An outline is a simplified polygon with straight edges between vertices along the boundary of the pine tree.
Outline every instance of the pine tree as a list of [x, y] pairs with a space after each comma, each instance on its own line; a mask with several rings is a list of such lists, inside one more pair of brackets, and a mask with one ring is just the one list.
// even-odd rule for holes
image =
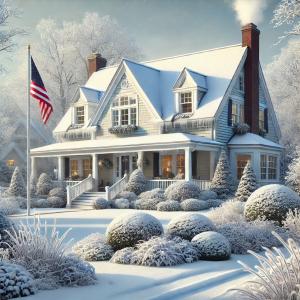
[[226, 150], [222, 150], [212, 181], [210, 189], [218, 194], [218, 196], [226, 197], [232, 194], [234, 190], [234, 186], [233, 179], [231, 174], [227, 155], [225, 151]]
[[251, 166], [251, 162], [249, 160], [243, 171], [243, 174], [241, 178], [235, 195], [238, 201], [246, 201], [252, 193], [257, 189], [257, 183], [256, 176]]
[[48, 195], [48, 194], [53, 187], [52, 181], [50, 176], [48, 174], [44, 173], [42, 173], [39, 178], [36, 187], [36, 194], [41, 195]]
[[14, 196], [25, 196], [26, 194], [26, 189], [24, 179], [20, 170], [19, 167], [16, 167], [13, 173], [11, 180], [10, 185], [7, 191], [5, 192], [9, 195]]

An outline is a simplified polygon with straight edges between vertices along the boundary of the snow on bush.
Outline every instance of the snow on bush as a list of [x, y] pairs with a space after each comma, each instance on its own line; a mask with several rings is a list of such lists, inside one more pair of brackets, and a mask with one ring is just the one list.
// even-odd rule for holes
[[39, 177], [36, 188], [36, 193], [39, 195], [48, 195], [48, 194], [53, 187], [53, 184], [51, 178], [48, 174], [44, 173], [42, 173]]
[[198, 211], [208, 209], [208, 205], [206, 201], [195, 199], [187, 199], [181, 202], [181, 209], [185, 211]]
[[298, 151], [297, 155], [289, 165], [285, 180], [288, 185], [300, 195], [300, 154], [298, 150], [297, 153]]
[[257, 185], [256, 176], [251, 166], [251, 161], [248, 161], [243, 171], [243, 174], [240, 180], [235, 196], [239, 201], [247, 201], [250, 195], [257, 189]]
[[191, 214], [185, 214], [175, 218], [171, 220], [169, 224], [167, 226], [167, 234], [171, 235], [172, 236], [178, 236], [182, 238], [187, 240], [191, 240], [193, 237], [202, 232], [207, 231], [214, 231], [215, 227], [213, 223], [208, 218], [203, 215], [198, 214], [194, 213], [189, 213]]
[[147, 190], [147, 181], [143, 173], [140, 169], [135, 169], [131, 174], [128, 182], [126, 186], [126, 191], [132, 192], [138, 195]]
[[170, 185], [165, 191], [165, 195], [167, 199], [167, 200], [182, 201], [186, 199], [193, 198], [199, 198], [199, 197], [201, 190], [199, 186], [191, 182], [185, 181], [181, 181], [183, 182], [177, 182]]
[[16, 167], [11, 178], [10, 186], [9, 187], [6, 192], [7, 195], [14, 196], [25, 196], [26, 194], [26, 189], [24, 179], [22, 175], [22, 173], [18, 166]]
[[14, 223], [5, 215], [0, 213], [0, 248], [7, 248], [8, 245], [7, 244], [10, 240], [10, 236], [9, 236], [8, 232], [13, 230], [14, 228]]
[[248, 133], [250, 129], [249, 125], [245, 123], [235, 123], [232, 128], [232, 129], [235, 134], [242, 135]]
[[208, 190], [204, 190], [200, 192], [199, 199], [202, 200], [217, 199], [217, 195], [214, 191]]
[[129, 202], [132, 202], [136, 200], [137, 199], [137, 195], [133, 192], [125, 191], [123, 191], [119, 193], [118, 194], [115, 198], [115, 199], [119, 198], [123, 198], [128, 199]]
[[122, 215], [114, 219], [108, 226], [106, 232], [107, 242], [116, 250], [122, 249], [122, 248], [134, 246], [137, 242], [142, 241], [149, 240], [153, 236], [160, 236], [163, 232], [163, 228], [159, 220], [149, 214], [138, 212], [128, 214]]
[[280, 223], [286, 218], [286, 215], [290, 209], [294, 210], [300, 208], [300, 198], [297, 193], [293, 191], [289, 188], [283, 185], [275, 184], [271, 184], [262, 187], [258, 189], [250, 196], [245, 205], [245, 209], [244, 213], [247, 220], [254, 220], [260, 218], [266, 218], [267, 220], [271, 220], [276, 221]]
[[36, 185], [37, 183], [35, 177], [31, 176], [30, 177], [30, 195], [32, 196], [36, 195]]
[[289, 237], [297, 241], [298, 242], [300, 242], [300, 210], [296, 209], [295, 210], [291, 210], [287, 213], [286, 218], [283, 222], [283, 226], [287, 231]]
[[165, 191], [159, 188], [156, 188], [149, 191], [146, 191], [140, 194], [138, 198], [141, 199], [161, 199], [161, 201], [164, 201], [165, 199], [164, 192]]
[[156, 205], [158, 211], [180, 211], [181, 209], [180, 203], [177, 201], [172, 200], [169, 200], [161, 202]]
[[115, 200], [114, 203], [115, 208], [122, 209], [128, 209], [130, 207], [130, 203], [128, 199], [123, 198], [119, 198]]
[[11, 180], [12, 173], [8, 166], [7, 166], [6, 162], [2, 161], [0, 161], [0, 182], [6, 183], [6, 184], [10, 182]]
[[106, 242], [105, 236], [102, 235], [98, 233], [93, 233], [78, 242], [74, 245], [72, 249], [75, 254], [79, 257], [85, 260], [90, 261], [104, 261], [109, 260], [113, 256], [114, 252], [111, 246], [108, 244]]
[[228, 239], [221, 234], [217, 232], [211, 231], [207, 231], [199, 234], [194, 237], [191, 242], [193, 246], [197, 249], [198, 253], [200, 259], [207, 260], [226, 260], [230, 258], [231, 252], [231, 247]]
[[37, 208], [50, 208], [51, 206], [48, 200], [49, 199], [42, 198], [40, 199], [36, 199], [33, 201], [32, 202], [31, 206]]
[[52, 196], [47, 198], [47, 202], [48, 202], [50, 207], [53, 208], [65, 208], [67, 203], [66, 199], [60, 198], [62, 197]]
[[59, 197], [63, 199], [66, 199], [67, 196], [66, 189], [65, 189], [61, 187], [56, 187], [52, 189], [49, 192], [48, 197]]
[[209, 212], [207, 216], [214, 224], [218, 225], [230, 223], [235, 222], [241, 222], [245, 221], [244, 214], [243, 216], [244, 210], [244, 203], [238, 201], [230, 200], [229, 201], [223, 202], [220, 207], [214, 208], [210, 211]]
[[6, 262], [0, 261], [0, 299], [3, 300], [9, 299], [29, 296], [35, 294], [36, 288], [31, 274], [22, 267], [17, 265]]
[[164, 200], [160, 198], [150, 198], [148, 199], [142, 198], [135, 201], [135, 205], [134, 208], [141, 210], [156, 210], [157, 208], [157, 204], [158, 204]]
[[9, 215], [16, 214], [20, 212], [20, 207], [18, 202], [15, 197], [9, 197], [7, 198], [0, 198], [0, 214]]
[[95, 200], [93, 204], [94, 209], [107, 209], [109, 206], [109, 204], [107, 200], [103, 198], [99, 198]]
[[133, 262], [133, 258], [134, 248], [132, 247], [127, 247], [116, 251], [112, 257], [110, 261], [110, 262], [114, 263], [123, 264], [131, 264], [132, 260]]
[[209, 199], [207, 200], [206, 201], [206, 202], [209, 208], [215, 208], [221, 206], [224, 202], [223, 200], [219, 199]]

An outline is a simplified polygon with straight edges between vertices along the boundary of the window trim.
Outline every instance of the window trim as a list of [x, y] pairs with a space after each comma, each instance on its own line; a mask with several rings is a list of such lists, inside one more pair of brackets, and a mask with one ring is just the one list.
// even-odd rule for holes
[[[259, 160], [260, 180], [263, 182], [268, 182], [277, 181], [279, 180], [280, 172], [280, 168], [279, 170], [280, 164], [279, 155], [277, 154], [266, 152], [261, 152], [260, 155]], [[276, 159], [276, 177], [274, 178], [269, 179], [269, 157], [275, 157]], [[266, 178], [264, 179], [262, 178], [261, 165], [262, 160], [262, 156], [266, 156]]]
[[[86, 110], [85, 105], [77, 105], [79, 106], [75, 106], [75, 124], [78, 125], [83, 126], [85, 125], [86, 117], [85, 119]], [[83, 110], [81, 113], [83, 114], [79, 116], [78, 113], [78, 112], [79, 109], [83, 109]], [[79, 124], [78, 119], [81, 117], [83, 117], [83, 122], [80, 122]]]
[[[244, 105], [245, 104], [238, 101], [234, 100], [231, 98], [230, 98], [232, 102], [231, 105], [231, 126], [234, 126], [235, 124], [244, 123], [245, 121]], [[235, 106], [237, 107], [236, 114], [234, 116], [236, 116], [236, 123], [233, 118], [233, 107]], [[242, 113], [243, 111], [243, 115]]]
[[[185, 90], [187, 91], [180, 91], [178, 94], [178, 101], [179, 113], [193, 113], [194, 111], [194, 102], [193, 91], [189, 90]], [[191, 106], [191, 111], [187, 112], [183, 112], [182, 107], [182, 105], [187, 105], [185, 104], [190, 104]], [[186, 102], [182, 103], [182, 95], [187, 95], [185, 94], [190, 94], [190, 102]]]

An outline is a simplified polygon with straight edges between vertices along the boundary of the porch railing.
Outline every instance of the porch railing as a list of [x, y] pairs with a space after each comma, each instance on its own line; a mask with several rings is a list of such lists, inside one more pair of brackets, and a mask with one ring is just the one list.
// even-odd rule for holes
[[[186, 180], [166, 179], [157, 179], [155, 180], [149, 180], [148, 182], [148, 186], [149, 190], [157, 188], [163, 189], [164, 190], [172, 184], [178, 182], [183, 182]], [[211, 181], [207, 180], [199, 180], [193, 179], [192, 182], [199, 186], [201, 190], [206, 190], [210, 188], [210, 185]]]
[[128, 174], [126, 173], [120, 180], [116, 182], [111, 186], [107, 186], [105, 187], [106, 195], [106, 199], [109, 200], [113, 199], [116, 195], [124, 190], [126, 186], [128, 179]]
[[80, 182], [82, 181], [76, 180], [78, 181], [72, 180], [53, 180], [54, 185], [58, 185], [63, 184], [67, 187], [69, 186], [73, 186], [79, 183]]
[[88, 176], [88, 177], [81, 181], [76, 183], [77, 184], [67, 186], [67, 207], [71, 207], [72, 201], [73, 200], [75, 199], [85, 192], [89, 191], [93, 189], [93, 179], [91, 175]]

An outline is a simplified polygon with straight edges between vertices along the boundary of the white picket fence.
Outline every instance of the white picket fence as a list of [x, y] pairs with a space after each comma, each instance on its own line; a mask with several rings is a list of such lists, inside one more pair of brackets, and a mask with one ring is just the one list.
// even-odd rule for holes
[[[148, 183], [148, 188], [149, 190], [157, 188], [163, 189], [164, 190], [172, 184], [178, 182], [183, 182], [186, 180], [166, 179], [158, 179], [156, 180], [149, 180]], [[197, 180], [193, 179], [192, 182], [199, 186], [201, 190], [206, 190], [210, 188], [211, 181], [207, 180]]]
[[123, 178], [116, 182], [111, 186], [107, 186], [105, 187], [106, 195], [106, 199], [109, 200], [113, 199], [116, 195], [124, 190], [128, 180], [128, 174], [125, 174]]

